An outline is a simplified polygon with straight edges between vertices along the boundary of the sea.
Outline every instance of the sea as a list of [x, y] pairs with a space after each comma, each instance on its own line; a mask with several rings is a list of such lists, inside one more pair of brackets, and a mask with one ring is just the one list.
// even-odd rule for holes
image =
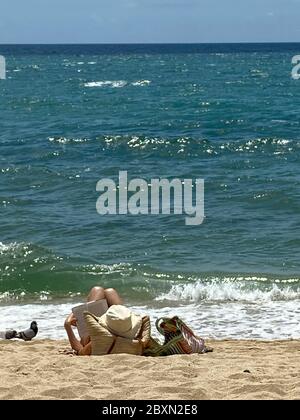
[[[300, 44], [245, 44], [93, 45], [0, 45], [0, 54], [6, 58], [6, 79], [0, 82], [0, 328], [24, 329], [32, 319], [38, 321], [40, 338], [66, 338], [63, 326], [64, 320], [73, 306], [84, 301], [90, 288], [96, 285], [117, 289], [127, 305], [140, 314], [150, 314], [154, 326], [156, 318], [178, 315], [199, 334], [206, 338], [223, 339], [300, 339], [300, 81], [292, 78], [292, 57], [300, 53]], [[184, 215], [101, 215], [96, 211], [97, 183], [102, 178], [117, 179], [120, 171], [127, 171], [129, 179], [142, 178], [150, 183], [153, 178], [205, 179], [205, 217], [202, 225], [186, 226]]]

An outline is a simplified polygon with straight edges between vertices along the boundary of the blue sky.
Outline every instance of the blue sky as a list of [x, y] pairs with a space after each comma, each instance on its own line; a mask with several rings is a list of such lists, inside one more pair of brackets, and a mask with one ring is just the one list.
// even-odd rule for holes
[[104, 43], [191, 42], [287, 42], [291, 41], [300, 42], [300, 0], [1, 0], [0, 9], [0, 43]]

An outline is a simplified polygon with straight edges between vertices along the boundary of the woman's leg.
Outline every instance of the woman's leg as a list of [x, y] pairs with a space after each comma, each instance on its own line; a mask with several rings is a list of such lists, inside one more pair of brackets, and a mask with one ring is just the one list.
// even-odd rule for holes
[[89, 302], [104, 299], [106, 298], [105, 293], [105, 289], [101, 287], [97, 286], [94, 286], [90, 291], [87, 298], [87, 302]]
[[116, 290], [112, 288], [108, 288], [110, 289], [105, 289], [105, 297], [107, 301], [109, 307], [113, 305], [121, 305], [123, 304], [122, 300]]
[[97, 286], [94, 286], [90, 291], [88, 295], [87, 300], [89, 302], [98, 300], [105, 299], [107, 300], [108, 306], [116, 305], [120, 305], [122, 304], [122, 300], [116, 290], [112, 288], [105, 289], [101, 287]]

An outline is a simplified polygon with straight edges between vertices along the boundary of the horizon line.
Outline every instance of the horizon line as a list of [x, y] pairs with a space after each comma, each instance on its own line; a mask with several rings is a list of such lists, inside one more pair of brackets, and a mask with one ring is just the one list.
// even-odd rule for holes
[[85, 42], [81, 43], [71, 42], [65, 42], [53, 43], [49, 42], [43, 43], [16, 43], [12, 42], [6, 43], [0, 43], [0, 46], [15, 45], [35, 45], [39, 46], [48, 45], [214, 45], [247, 44], [300, 44], [300, 41], [254, 41], [256, 42], [250, 41], [244, 41], [240, 42]]

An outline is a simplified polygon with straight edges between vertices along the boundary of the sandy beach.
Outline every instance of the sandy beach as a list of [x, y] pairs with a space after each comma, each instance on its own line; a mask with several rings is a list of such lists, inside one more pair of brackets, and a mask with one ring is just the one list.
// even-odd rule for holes
[[79, 357], [59, 353], [69, 347], [66, 341], [38, 340], [29, 343], [0, 341], [1, 366], [0, 387], [0, 399], [45, 399], [49, 400], [58, 399], [155, 399], [159, 400], [178, 399], [296, 399], [300, 398], [300, 340], [280, 341], [248, 341], [238, 340], [210, 341], [208, 344], [214, 347], [214, 352], [204, 355], [178, 356], [150, 358], [122, 355], [113, 355], [101, 357]]

